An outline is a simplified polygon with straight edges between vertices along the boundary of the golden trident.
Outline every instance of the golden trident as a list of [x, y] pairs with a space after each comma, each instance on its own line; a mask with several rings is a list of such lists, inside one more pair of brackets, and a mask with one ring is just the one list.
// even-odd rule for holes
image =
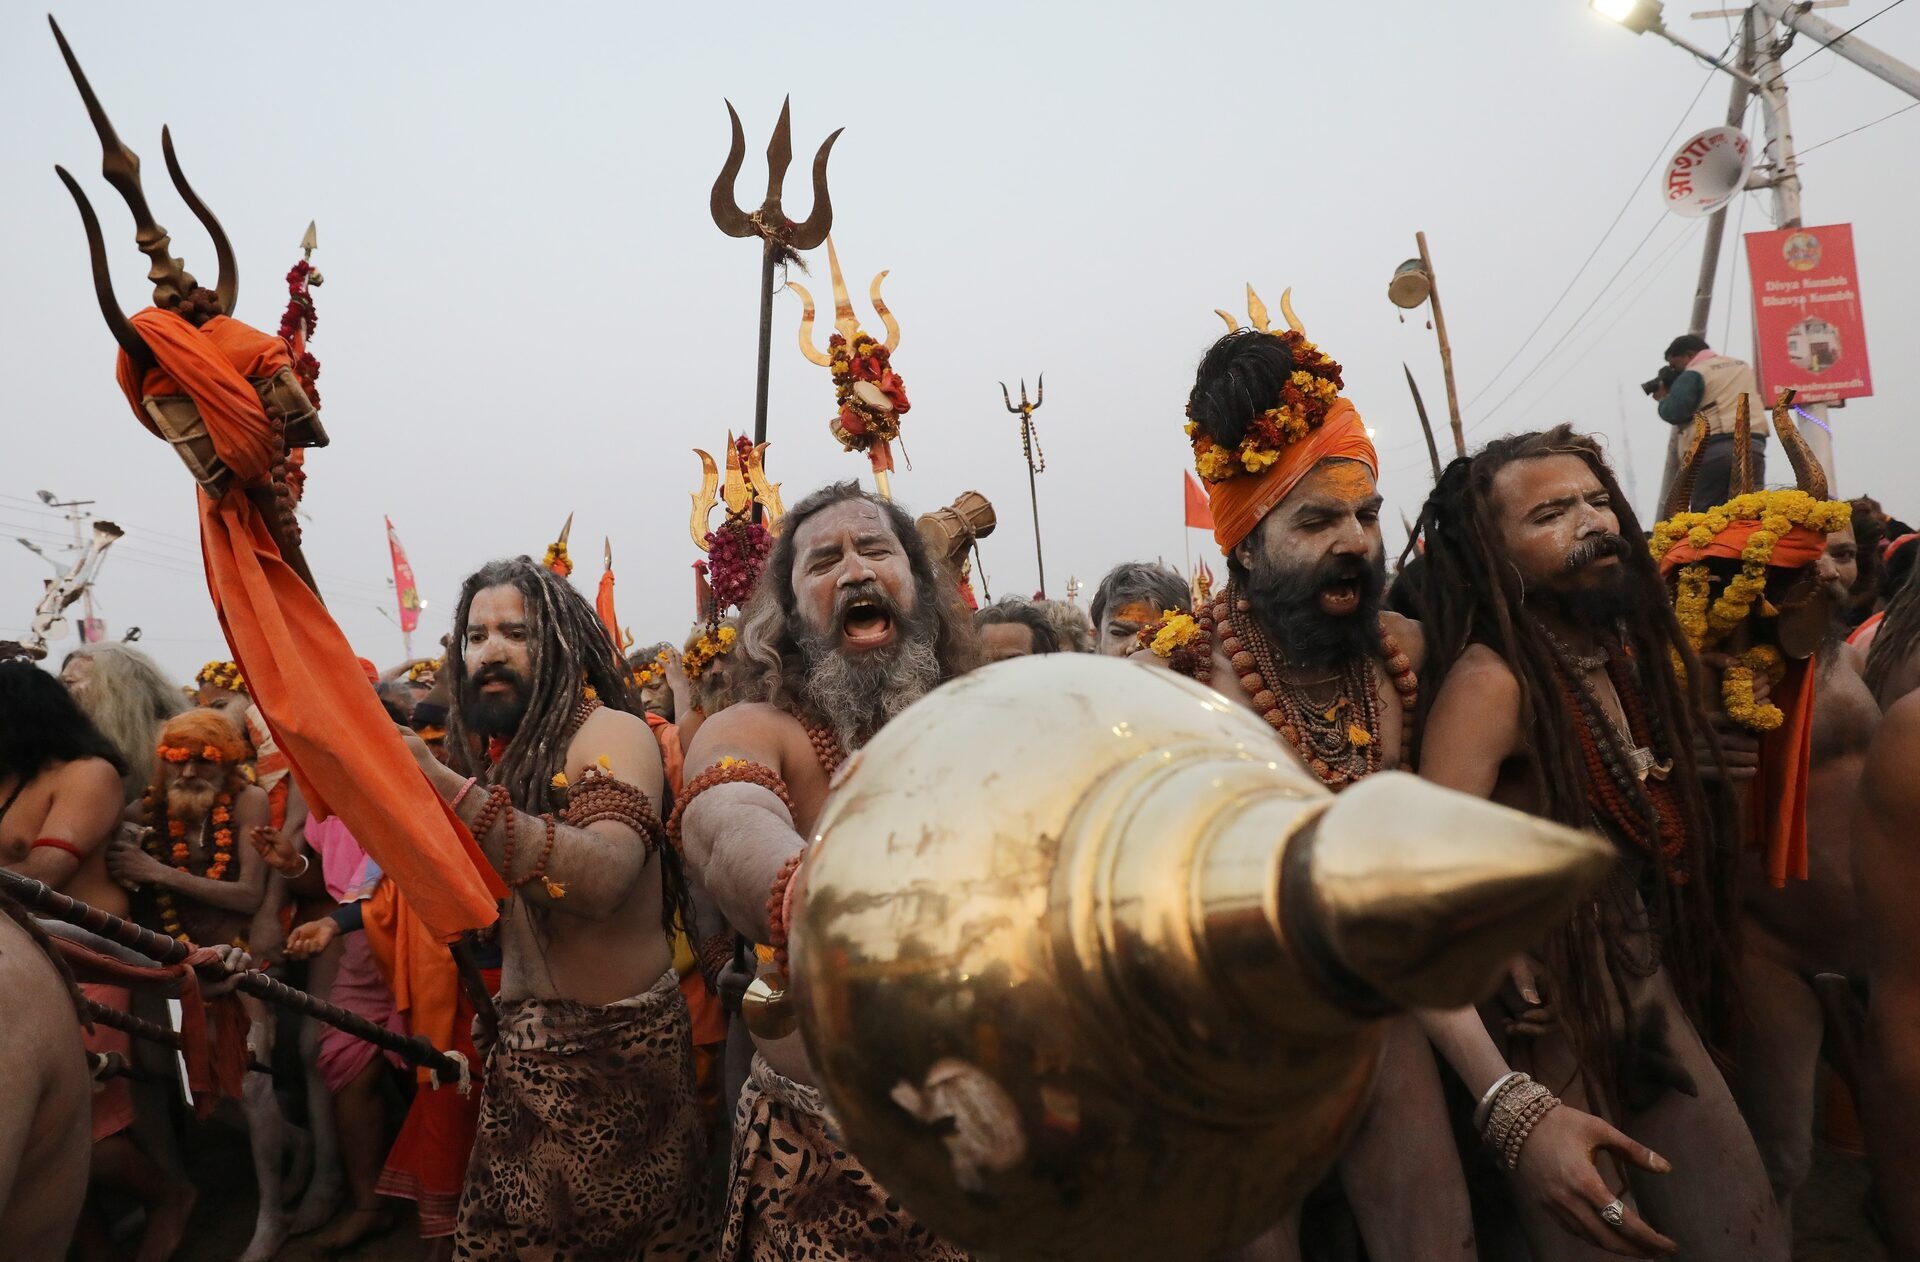
[[[834, 327], [851, 351], [855, 339], [863, 333], [851, 302], [830, 234], [826, 239], [835, 312]], [[798, 341], [802, 354], [815, 365], [832, 369], [833, 361], [829, 353], [816, 348], [813, 337], [816, 308], [811, 292], [801, 284], [789, 281], [787, 286], [802, 299], [803, 311], [798, 330]], [[886, 330], [886, 337], [881, 344], [889, 356], [898, 347], [901, 337], [900, 326], [881, 296], [882, 283], [890, 273], [890, 269], [880, 271], [871, 282], [869, 296], [873, 308]], [[855, 381], [850, 389], [861, 403], [877, 412], [893, 415], [893, 405], [883, 392], [871, 382]], [[891, 500], [889, 470], [875, 466], [874, 473], [876, 487], [882, 498]]]
[[[691, 538], [702, 551], [707, 551], [711, 512], [719, 504], [724, 503], [728, 519], [744, 519], [757, 501], [763, 509], [763, 524], [769, 533], [776, 533], [784, 510], [780, 495], [780, 485], [769, 480], [764, 469], [764, 454], [768, 444], [747, 445], [728, 431], [724, 484], [714, 458], [704, 450], [693, 449], [704, 467], [701, 490], [692, 495]], [[741, 447], [747, 447], [744, 459]]]
[[[1250, 283], [1246, 287], [1248, 310], [1248, 322], [1253, 330], [1263, 333], [1271, 333], [1269, 311]], [[1281, 310], [1288, 329], [1304, 336], [1306, 331], [1290, 304], [1291, 286], [1283, 291], [1280, 301]], [[1239, 330], [1241, 326], [1236, 318], [1224, 310], [1216, 309], [1216, 313], [1226, 324], [1230, 332]]]

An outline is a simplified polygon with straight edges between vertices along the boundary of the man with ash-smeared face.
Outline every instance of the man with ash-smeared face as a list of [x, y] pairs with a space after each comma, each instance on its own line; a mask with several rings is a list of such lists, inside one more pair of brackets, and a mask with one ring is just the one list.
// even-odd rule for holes
[[[1280, 738], [1321, 781], [1337, 792], [1376, 770], [1398, 768], [1406, 760], [1423, 643], [1418, 624], [1380, 608], [1385, 577], [1376, 456], [1358, 412], [1340, 395], [1340, 367], [1299, 334], [1238, 331], [1219, 339], [1202, 359], [1187, 407], [1197, 471], [1208, 488], [1217, 541], [1228, 561], [1228, 587], [1193, 616], [1150, 624], [1141, 634], [1144, 661], [1163, 660], [1265, 718]], [[1473, 1229], [1433, 1056], [1415, 1021], [1394, 1021], [1367, 1112], [1341, 1162], [1340, 1176], [1371, 1255], [1382, 1260], [1473, 1256]], [[1297, 1211], [1243, 1253], [1245, 1258], [1289, 1258], [1300, 1249]]]
[[[848, 483], [835, 484], [805, 498], [788, 513], [757, 593], [744, 614], [738, 650], [761, 701], [732, 706], [705, 723], [687, 756], [687, 789], [675, 819], [690, 866], [734, 930], [775, 948], [775, 964], [761, 979], [776, 989], [784, 984], [785, 924], [791, 884], [838, 765], [909, 704], [974, 664], [978, 652], [966, 609], [904, 512]], [[722, 1256], [731, 1259], [956, 1259], [966, 1256], [913, 1221], [834, 1136], [799, 1037], [755, 1037], [757, 1054], [736, 1114], [731, 1185]]]

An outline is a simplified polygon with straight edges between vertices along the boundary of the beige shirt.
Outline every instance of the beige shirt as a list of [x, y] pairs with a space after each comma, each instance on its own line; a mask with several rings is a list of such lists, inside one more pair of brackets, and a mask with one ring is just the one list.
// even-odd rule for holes
[[1753, 369], [1745, 362], [1723, 354], [1693, 362], [1689, 368], [1701, 375], [1705, 387], [1699, 413], [1707, 418], [1710, 436], [1732, 435], [1735, 429], [1738, 398], [1747, 394], [1751, 434], [1763, 437], [1770, 432], [1767, 412], [1762, 402]]

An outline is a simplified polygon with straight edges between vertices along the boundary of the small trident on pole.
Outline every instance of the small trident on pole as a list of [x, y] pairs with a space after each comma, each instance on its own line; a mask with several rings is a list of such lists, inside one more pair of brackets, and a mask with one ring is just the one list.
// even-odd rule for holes
[[1029, 472], [1030, 500], [1032, 507], [1039, 585], [1043, 598], [1045, 591], [1044, 564], [1037, 504], [1037, 488], [1035, 480], [1037, 473], [1045, 471], [1045, 458], [1037, 437], [1037, 431], [1033, 421], [1033, 413], [1042, 406], [1044, 399], [1044, 373], [1039, 378], [1035, 396], [1030, 403], [1024, 379], [1020, 382], [1021, 400], [1018, 405], [1013, 404], [1004, 382], [1000, 382], [1007, 411], [1021, 417], [1021, 433], [1024, 455]]
[[735, 201], [734, 184], [745, 158], [745, 141], [740, 119], [729, 101], [727, 107], [731, 124], [731, 147], [711, 193], [711, 213], [718, 227], [729, 236], [762, 238], [763, 249], [754, 444], [767, 442], [767, 412], [775, 266], [795, 258], [797, 252], [818, 247], [831, 228], [832, 208], [825, 178], [830, 149], [844, 129], [836, 129], [819, 148], [812, 167], [814, 202], [807, 221], [796, 223], [787, 219], [782, 211], [781, 190], [791, 159], [790, 102], [785, 101], [767, 150], [769, 177], [766, 198], [756, 211], [743, 211]]

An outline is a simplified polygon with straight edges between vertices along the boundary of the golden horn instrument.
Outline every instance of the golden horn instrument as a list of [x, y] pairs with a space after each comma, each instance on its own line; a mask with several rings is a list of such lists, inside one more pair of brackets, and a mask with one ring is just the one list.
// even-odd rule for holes
[[793, 907], [791, 1008], [843, 1140], [926, 1227], [969, 1249], [1031, 1259], [1200, 1259], [1244, 1241], [1274, 1222], [1333, 1162], [1366, 1097], [1386, 1013], [1407, 1005], [1462, 1006], [1489, 992], [1505, 962], [1557, 925], [1610, 864], [1611, 850], [1586, 835], [1388, 772], [1333, 797], [1286, 753], [1260, 718], [1176, 674], [1088, 655], [1059, 654], [1013, 660], [956, 679], [904, 712], [851, 760], [822, 814]]

